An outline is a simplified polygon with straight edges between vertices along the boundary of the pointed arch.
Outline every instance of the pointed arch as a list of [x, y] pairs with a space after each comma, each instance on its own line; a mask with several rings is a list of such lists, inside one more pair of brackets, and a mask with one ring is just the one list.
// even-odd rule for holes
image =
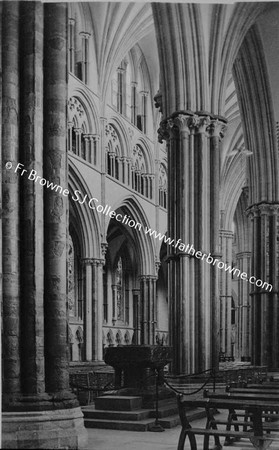
[[[149, 222], [146, 214], [139, 202], [136, 196], [125, 196], [113, 205], [112, 209], [115, 211], [119, 210], [124, 215], [130, 216], [135, 222], [141, 224], [141, 230], [139, 227], [135, 230], [126, 226], [124, 232], [129, 235], [135, 246], [135, 250], [139, 257], [140, 275], [156, 275], [155, 266], [155, 247], [154, 242], [149, 235], [145, 234], [145, 230], [150, 228]], [[106, 234], [107, 232], [110, 221], [106, 225]], [[119, 221], [117, 223], [124, 229], [124, 227]]]
[[101, 258], [101, 243], [102, 237], [100, 221], [97, 212], [72, 200], [75, 190], [79, 190], [84, 195], [88, 194], [90, 199], [90, 191], [82, 175], [69, 157], [69, 185], [70, 223], [72, 219], [76, 224], [77, 228], [79, 231], [79, 239], [81, 246], [81, 253], [84, 258], [89, 258], [93, 256], [97, 258]]

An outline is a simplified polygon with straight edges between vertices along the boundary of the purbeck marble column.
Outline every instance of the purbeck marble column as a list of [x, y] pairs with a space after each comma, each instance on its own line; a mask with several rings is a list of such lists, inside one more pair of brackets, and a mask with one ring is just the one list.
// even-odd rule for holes
[[[20, 383], [20, 280], [19, 225], [19, 176], [12, 170], [6, 170], [4, 167], [2, 184], [3, 202], [2, 228], [3, 238], [3, 359], [3, 393], [12, 396], [20, 392], [21, 388]], [[18, 56], [19, 48], [19, 2], [3, 2], [2, 18], [3, 20], [2, 39], [2, 159], [4, 166], [7, 162], [11, 162], [14, 169], [19, 161], [19, 60]]]
[[[232, 303], [231, 299], [232, 293], [232, 277], [231, 273], [224, 270], [220, 270], [219, 276], [220, 286], [219, 284], [220, 294], [220, 320], [218, 326], [220, 330], [220, 350], [226, 354], [226, 356], [232, 356], [231, 353], [232, 348], [231, 344], [232, 340], [231, 315], [231, 311]], [[228, 230], [221, 229], [220, 232], [221, 249], [222, 255], [222, 261], [227, 264], [231, 266], [232, 258], [232, 247], [233, 239], [234, 235], [232, 231]]]
[[248, 210], [248, 213], [252, 219], [253, 244], [252, 249], [251, 274], [257, 279], [272, 285], [272, 290], [266, 289], [262, 286], [251, 285], [251, 290], [250, 294], [251, 298], [252, 334], [252, 363], [258, 365], [267, 365], [270, 367], [277, 367], [279, 363], [278, 346], [279, 342], [278, 329], [278, 275], [275, 270], [278, 266], [279, 254], [278, 234], [279, 216], [279, 205], [270, 203], [262, 203], [251, 206]]
[[[23, 176], [21, 180], [21, 204], [22, 208], [21, 227], [21, 273], [22, 277], [21, 288], [22, 301], [21, 318], [23, 324], [21, 333], [23, 357], [22, 362], [22, 387], [24, 394], [37, 394], [45, 392], [44, 337], [44, 272], [43, 249], [44, 238], [43, 233], [43, 200], [44, 188], [36, 183]], [[20, 53], [24, 61], [21, 73], [21, 86], [22, 92], [21, 117], [22, 121], [21, 134], [21, 161], [28, 172], [34, 170], [42, 176], [43, 158], [43, 23], [43, 4], [36, 2], [24, 2], [20, 4], [21, 20], [21, 42], [25, 42]], [[30, 28], [35, 31], [30, 33]]]
[[[216, 269], [207, 263], [196, 258], [194, 250], [218, 257], [219, 209], [218, 191], [219, 185], [219, 165], [215, 168], [214, 164], [220, 156], [220, 142], [226, 120], [203, 112], [194, 114], [191, 110], [173, 114], [170, 119], [163, 121], [159, 133], [160, 138], [168, 140], [168, 233], [170, 237], [176, 244], [168, 247], [169, 277], [169, 292], [170, 344], [174, 350], [174, 359], [171, 370], [175, 373], [184, 373], [195, 372], [218, 365], [219, 343], [219, 316], [218, 273]], [[186, 250], [187, 246], [195, 248], [191, 254]], [[185, 246], [177, 244], [178, 240]]]
[[[3, 335], [3, 375], [2, 448], [45, 448], [46, 441], [50, 447], [76, 448], [85, 444], [86, 436], [82, 413], [75, 396], [68, 389], [67, 327], [66, 304], [66, 207], [58, 193], [47, 196], [45, 187], [27, 178], [28, 171], [34, 170], [47, 179], [67, 187], [66, 170], [66, 54], [64, 50], [66, 33], [62, 37], [67, 5], [43, 5], [38, 2], [3, 2], [3, 28], [2, 51], [3, 78], [2, 89], [2, 155], [4, 164], [10, 163], [3, 172]], [[43, 157], [43, 123], [45, 127], [44, 162]], [[25, 164], [15, 172], [17, 163]], [[45, 63], [43, 84], [43, 59]], [[27, 172], [21, 173], [23, 166]], [[65, 76], [60, 76], [63, 70]]]
[[[69, 383], [67, 345], [67, 316], [66, 305], [67, 283], [66, 261], [67, 255], [67, 198], [58, 191], [47, 189], [45, 193], [44, 226], [45, 238], [45, 292], [45, 352], [46, 374], [46, 384], [48, 392], [60, 392], [68, 389]], [[45, 35], [44, 58], [44, 178], [67, 188], [66, 118], [67, 91], [66, 78], [66, 69], [67, 51], [66, 38], [67, 16], [67, 4], [61, 3], [57, 4], [45, 4]]]
[[[238, 324], [238, 354], [241, 359], [245, 361], [250, 360], [251, 356], [251, 337], [252, 339], [251, 330], [251, 299], [249, 295], [249, 291], [251, 286], [249, 282], [243, 282], [240, 278], [238, 281], [238, 295], [239, 301]], [[247, 252], [243, 251], [236, 254], [237, 262], [237, 266], [241, 272], [251, 274], [251, 252]]]

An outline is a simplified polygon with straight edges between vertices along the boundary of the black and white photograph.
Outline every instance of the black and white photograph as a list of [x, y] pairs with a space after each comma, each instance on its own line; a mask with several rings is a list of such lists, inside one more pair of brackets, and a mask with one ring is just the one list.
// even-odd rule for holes
[[256, 1], [100, 1], [0, 0], [0, 159], [1, 163], [0, 208], [1, 395], [1, 449], [150, 450], [279, 450], [279, 1]]

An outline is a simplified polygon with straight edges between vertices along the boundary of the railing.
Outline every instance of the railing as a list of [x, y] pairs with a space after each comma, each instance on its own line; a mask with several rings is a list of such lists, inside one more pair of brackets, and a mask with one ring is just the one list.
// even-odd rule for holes
[[105, 371], [93, 372], [89, 372], [82, 371], [70, 373], [70, 386], [72, 390], [77, 396], [82, 405], [86, 401], [87, 404], [90, 404], [97, 396], [106, 391], [113, 390], [114, 388], [114, 373]]

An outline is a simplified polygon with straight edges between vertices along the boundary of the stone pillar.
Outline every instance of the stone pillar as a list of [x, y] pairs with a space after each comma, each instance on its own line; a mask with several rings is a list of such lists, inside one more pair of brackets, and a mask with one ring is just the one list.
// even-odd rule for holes
[[72, 151], [72, 131], [74, 124], [73, 122], [69, 121], [68, 122], [68, 142], [67, 140], [68, 144], [68, 151]]
[[[260, 203], [249, 208], [248, 212], [252, 218], [253, 243], [252, 252], [251, 272], [255, 279], [262, 281], [252, 285], [250, 294], [251, 298], [252, 322], [252, 363], [258, 365], [267, 365], [270, 367], [277, 367], [279, 363], [278, 347], [279, 343], [278, 334], [278, 275], [275, 270], [278, 266], [279, 254], [279, 244], [277, 240], [278, 235], [279, 213], [279, 204]], [[271, 291], [267, 284], [273, 285]], [[260, 284], [265, 283], [265, 286]]]
[[75, 71], [75, 19], [73, 18], [69, 18], [68, 25], [68, 68], [70, 72], [74, 73]]
[[92, 329], [94, 324], [93, 317], [93, 303], [92, 305], [93, 288], [92, 284], [93, 278], [92, 270], [93, 258], [83, 258], [82, 263], [84, 267], [85, 275], [85, 361], [92, 361], [92, 354], [93, 354], [92, 350], [93, 346]]
[[[3, 256], [3, 250], [2, 241], [3, 243], [2, 234], [2, 218], [0, 220], [0, 253], [2, 256], [0, 259], [0, 272], [2, 275], [0, 278], [0, 301], [2, 306], [1, 309], [3, 315], [3, 267], [2, 262]], [[0, 45], [0, 105], [3, 105], [2, 90], [2, 72], [3, 74], [2, 65], [2, 45]], [[0, 125], [1, 123], [0, 130], [0, 167], [3, 168], [2, 163], [2, 107], [0, 107]], [[2, 189], [3, 169], [0, 172], [0, 209], [2, 212], [2, 216], [3, 218], [3, 206], [2, 193]], [[2, 29], [2, 20], [0, 19], [0, 42], [3, 42]], [[0, 7], [0, 18], [3, 18], [3, 2], [1, 2]], [[0, 326], [1, 332], [1, 346], [2, 344], [2, 338], [3, 324], [2, 321]], [[2, 373], [2, 383], [3, 381], [3, 371]], [[5, 353], [3, 351], [2, 355]]]
[[[231, 273], [224, 270], [220, 270], [219, 273], [220, 286], [219, 284], [220, 294], [219, 302], [220, 318], [219, 326], [220, 334], [220, 351], [225, 353], [228, 356], [232, 356], [231, 352], [232, 350], [232, 339], [231, 316], [231, 312], [232, 304], [231, 300], [232, 294], [232, 277]], [[232, 249], [233, 239], [234, 235], [232, 231], [221, 229], [220, 234], [222, 261], [226, 264], [231, 265], [232, 259]]]
[[118, 180], [122, 182], [123, 182], [123, 161], [122, 157], [118, 156], [116, 156], [116, 163], [118, 166]]
[[88, 82], [88, 68], [89, 60], [88, 62], [89, 56], [89, 43], [88, 38], [90, 37], [90, 33], [86, 32], [80, 32], [80, 35], [82, 39], [82, 62], [81, 60], [82, 68], [82, 80], [86, 85]]
[[[192, 352], [194, 349], [194, 337], [195, 319], [193, 315], [192, 303], [194, 300], [190, 294], [186, 297], [186, 290], [190, 285], [190, 267], [194, 262], [187, 254], [176, 250], [175, 247], [168, 246], [169, 278], [170, 336], [170, 345], [173, 346], [174, 355], [172, 367], [172, 371], [177, 374], [186, 372], [194, 366], [194, 356]], [[170, 134], [168, 149], [168, 166], [169, 170], [168, 185], [169, 192], [168, 213], [168, 232], [170, 236], [176, 243], [179, 238], [185, 244], [190, 240], [194, 243], [193, 234], [191, 239], [190, 234], [194, 232], [188, 226], [189, 202], [190, 200], [186, 186], [186, 177], [190, 174], [189, 170], [190, 166], [194, 172], [192, 139], [190, 136], [189, 121], [189, 117], [185, 115], [179, 115], [168, 122], [168, 127]], [[193, 189], [194, 176], [193, 172], [191, 176], [192, 187]]]
[[81, 150], [82, 144], [81, 146], [82, 129], [80, 128], [74, 128], [74, 130], [76, 137], [76, 154], [77, 156], [82, 157]]
[[103, 357], [102, 352], [103, 352], [102, 345], [102, 337], [103, 315], [103, 267], [105, 263], [105, 260], [96, 258], [92, 258], [92, 265], [93, 288], [92, 295], [92, 317], [91, 326], [93, 330], [92, 333], [92, 360], [102, 360]]
[[[3, 194], [4, 201], [3, 210], [3, 352], [4, 368], [2, 427], [2, 448], [45, 448], [46, 443], [53, 448], [77, 448], [85, 443], [86, 437], [81, 410], [75, 397], [68, 389], [68, 362], [66, 298], [66, 213], [65, 200], [56, 192], [47, 193], [43, 183], [33, 181], [37, 175], [67, 188], [66, 169], [66, 38], [67, 4], [42, 5], [38, 2], [3, 2], [3, 33], [2, 46], [3, 80], [2, 127], [3, 161], [7, 169], [4, 173]], [[23, 146], [19, 154], [19, 135]], [[16, 171], [15, 167], [19, 161], [23, 165]], [[43, 62], [45, 62], [43, 83]]]
[[[40, 184], [30, 180], [22, 175], [21, 182], [21, 205], [22, 209], [21, 226], [21, 298], [21, 317], [23, 324], [21, 333], [22, 351], [24, 356], [22, 360], [22, 389], [25, 394], [37, 394], [45, 392], [44, 341], [44, 271], [43, 248], [44, 243], [43, 228], [43, 199], [44, 189]], [[29, 173], [33, 169], [42, 176], [43, 160], [43, 32], [43, 4], [36, 2], [27, 2], [21, 5], [21, 38], [24, 43], [21, 54], [24, 61], [21, 73], [21, 119], [23, 124], [21, 142], [21, 161]], [[30, 34], [30, 28], [35, 31]]]
[[127, 185], [131, 187], [132, 187], [132, 166], [131, 159], [129, 158], [127, 158]]
[[168, 246], [169, 278], [170, 332], [170, 344], [174, 350], [174, 358], [172, 366], [172, 371], [177, 374], [201, 371], [214, 365], [218, 365], [219, 347], [219, 327], [218, 304], [219, 300], [217, 267], [216, 269], [193, 255], [198, 251], [216, 257], [218, 248], [219, 216], [219, 205], [218, 201], [219, 177], [220, 137], [226, 120], [202, 113], [195, 114], [189, 111], [184, 113], [175, 113], [167, 120], [163, 122], [159, 134], [161, 138], [168, 140], [168, 231], [170, 238], [175, 240], [174, 246]]
[[141, 97], [141, 112], [142, 128], [142, 132], [145, 133], [147, 132], [147, 99], [149, 92], [145, 91], [141, 91], [140, 93]]
[[[251, 357], [251, 343], [252, 345], [251, 337], [252, 339], [251, 330], [251, 300], [249, 295], [249, 291], [251, 286], [250, 283], [244, 281], [238, 278], [238, 295], [239, 301], [238, 324], [238, 354], [242, 361], [249, 361]], [[236, 256], [237, 264], [237, 268], [242, 272], [249, 274], [251, 274], [251, 252], [239, 252]]]
[[140, 282], [140, 319], [141, 329], [140, 344], [155, 344], [156, 313], [156, 277], [146, 275], [141, 277]]
[[[211, 118], [211, 119], [207, 129], [209, 134], [210, 156], [210, 163], [209, 167], [210, 173], [210, 195], [207, 196], [210, 200], [210, 207], [209, 211], [210, 217], [210, 248], [213, 258], [221, 259], [221, 255], [219, 245], [220, 211], [219, 199], [220, 191], [220, 166], [221, 156], [220, 152], [221, 148], [221, 141], [224, 135], [226, 128], [226, 119], [218, 117]], [[211, 312], [211, 321], [210, 328], [212, 329], [211, 346], [211, 350], [212, 354], [211, 359], [211, 365], [217, 369], [219, 365], [220, 340], [219, 331], [220, 304], [219, 301], [219, 285], [218, 272], [220, 271], [216, 265], [210, 265], [211, 302], [209, 315]]]
[[[20, 265], [19, 240], [19, 176], [11, 169], [4, 169], [2, 182], [3, 204], [2, 226], [3, 246], [3, 391], [4, 395], [14, 396], [21, 391], [20, 380]], [[2, 161], [5, 166], [9, 161], [14, 169], [19, 161], [19, 60], [18, 56], [19, 50], [19, 2], [3, 2], [2, 19], [2, 110]], [[2, 406], [5, 411], [5, 398]]]
[[85, 144], [85, 158], [84, 158], [87, 162], [92, 163], [91, 143], [91, 139], [90, 136], [92, 136], [87, 134], [83, 136]]
[[141, 326], [140, 305], [140, 289], [133, 289], [133, 317], [134, 337], [133, 342], [136, 346], [140, 344]]
[[90, 139], [91, 145], [91, 163], [95, 165], [99, 165], [101, 164], [100, 157], [100, 152], [98, 147], [98, 143], [100, 139], [100, 136], [98, 135], [91, 135]]
[[137, 119], [137, 106], [136, 102], [137, 96], [137, 82], [133, 82], [135, 81], [131, 82], [131, 105], [132, 103], [131, 112], [131, 122], [135, 125], [136, 125]]
[[[44, 220], [45, 244], [44, 249], [45, 263], [45, 284], [47, 288], [45, 292], [45, 342], [46, 384], [48, 392], [60, 392], [69, 389], [68, 357], [67, 350], [67, 315], [66, 306], [67, 284], [66, 262], [67, 256], [67, 199], [58, 191], [48, 189], [44, 191], [45, 199]], [[45, 36], [44, 61], [44, 178], [62, 186], [67, 186], [66, 121], [67, 88], [66, 81], [66, 67], [67, 51], [66, 40], [67, 4], [45, 4]]]

